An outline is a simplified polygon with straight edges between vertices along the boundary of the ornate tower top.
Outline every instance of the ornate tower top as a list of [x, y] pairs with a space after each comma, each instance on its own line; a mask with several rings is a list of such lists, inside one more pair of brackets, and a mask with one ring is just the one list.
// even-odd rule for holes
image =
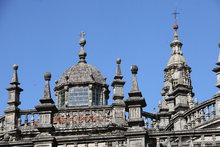
[[177, 31], [179, 27], [177, 24], [177, 14], [180, 14], [176, 12], [176, 9], [174, 13], [173, 12], [174, 16], [174, 27], [173, 25], [174, 33], [174, 39], [171, 43], [170, 45], [172, 49], [172, 51], [171, 55], [170, 60], [169, 60], [167, 65], [169, 66], [171, 65], [182, 64], [186, 64], [186, 61], [181, 50], [182, 44], [178, 39], [178, 35]]
[[164, 88], [163, 88], [161, 93], [163, 97], [162, 105], [161, 106], [159, 112], [166, 110], [169, 108], [169, 111], [174, 113], [177, 112], [181, 112], [181, 113], [188, 109], [193, 107], [193, 98], [194, 94], [192, 91], [191, 79], [190, 76], [191, 68], [188, 66], [181, 50], [182, 44], [178, 39], [178, 35], [177, 31], [179, 27], [177, 24], [177, 15], [177, 11], [176, 11], [172, 14], [174, 14], [174, 27], [173, 25], [174, 33], [174, 39], [171, 43], [170, 45], [172, 49], [171, 57], [170, 58], [168, 62], [167, 66], [164, 71], [165, 76], [164, 83]]

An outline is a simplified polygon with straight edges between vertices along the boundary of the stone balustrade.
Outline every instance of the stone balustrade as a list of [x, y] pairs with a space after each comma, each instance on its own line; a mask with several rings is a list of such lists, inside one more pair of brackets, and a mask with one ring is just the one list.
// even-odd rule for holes
[[216, 101], [215, 99], [212, 99], [208, 100], [187, 111], [183, 114], [184, 121], [181, 122], [185, 122], [184, 127], [184, 129], [188, 130], [200, 126], [205, 123], [209, 122], [215, 119], [216, 117], [216, 113], [217, 109], [216, 105]]
[[73, 129], [76, 128], [88, 128], [105, 127], [109, 125], [111, 123], [112, 119], [112, 108], [109, 106], [103, 106], [102, 108], [98, 107], [86, 107], [83, 109], [77, 109], [77, 107], [69, 109], [64, 110], [66, 111], [59, 110], [59, 112], [54, 115], [53, 120], [53, 124], [55, 128], [60, 128], [58, 129], [67, 128]]
[[[164, 128], [161, 127], [160, 124], [161, 126], [160, 119], [161, 121], [160, 115], [156, 114], [158, 115], [151, 113], [147, 112], [143, 112], [142, 114], [145, 118], [146, 126], [149, 130], [156, 131], [160, 129], [171, 130], [173, 130], [173, 122], [180, 117], [182, 119], [181, 122], [182, 123], [184, 127], [182, 128], [185, 130], [187, 130], [195, 128], [202, 126], [202, 125], [215, 120], [219, 118], [220, 114], [216, 114], [219, 112], [217, 103], [218, 99], [214, 98], [212, 98], [188, 110], [182, 114], [178, 115], [180, 116], [175, 116], [173, 120]], [[161, 115], [162, 117], [164, 114]]]
[[143, 116], [145, 121], [145, 125], [146, 129], [154, 131], [155, 130], [159, 130], [159, 123], [160, 123], [158, 119], [158, 115], [156, 114], [143, 111], [142, 113], [142, 117]]
[[20, 113], [20, 117], [18, 119], [18, 127], [22, 130], [28, 130], [35, 129], [38, 123], [38, 112], [34, 109], [30, 109], [32, 110], [21, 110]]
[[[110, 106], [106, 106], [100, 107], [92, 106], [94, 107], [85, 106], [85, 108], [84, 109], [76, 107], [69, 108], [64, 110], [60, 109], [59, 110], [58, 112], [53, 115], [52, 122], [55, 128], [61, 129], [64, 128], [68, 128], [72, 129], [77, 128], [90, 128], [105, 127], [111, 124], [113, 116], [112, 111], [112, 107]], [[31, 110], [20, 110], [18, 121], [18, 128], [23, 131], [26, 131], [36, 129], [39, 121], [38, 114], [37, 110], [33, 109], [29, 109]], [[4, 117], [0, 117], [0, 133], [5, 131], [4, 130], [4, 125], [5, 125], [4, 121]]]

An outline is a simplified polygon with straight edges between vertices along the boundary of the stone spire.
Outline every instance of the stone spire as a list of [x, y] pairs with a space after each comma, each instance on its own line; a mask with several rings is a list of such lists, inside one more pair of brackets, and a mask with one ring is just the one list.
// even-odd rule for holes
[[124, 101], [122, 101], [124, 97], [123, 91], [123, 87], [125, 83], [122, 79], [123, 77], [121, 73], [121, 67], [120, 69], [121, 60], [119, 57], [116, 62], [117, 63], [117, 67], [116, 74], [114, 78], [114, 81], [112, 82], [112, 86], [114, 90], [114, 92], [113, 99], [116, 100], [112, 103], [115, 105], [115, 104], [124, 105], [125, 107]]
[[164, 108], [169, 108], [169, 112], [175, 113], [179, 111], [183, 112], [189, 108], [191, 108], [193, 105], [190, 104], [194, 95], [192, 91], [191, 79], [190, 77], [191, 69], [187, 64], [185, 58], [183, 57], [183, 53], [181, 49], [182, 45], [183, 45], [179, 40], [177, 31], [179, 27], [176, 22], [176, 15], [177, 13], [175, 11], [175, 23], [173, 27], [174, 31], [174, 39], [171, 43], [170, 45], [172, 49], [172, 51], [171, 56], [168, 62], [167, 66], [164, 70], [165, 77], [164, 82], [164, 88], [163, 88], [161, 93], [165, 102], [161, 102], [164, 104]]
[[4, 129], [11, 133], [9, 135], [14, 137], [12, 138], [18, 138], [20, 130], [18, 129], [18, 125], [19, 121], [18, 120], [20, 116], [19, 114], [20, 110], [18, 107], [20, 104], [20, 92], [21, 92], [24, 90], [18, 86], [20, 84], [18, 80], [17, 69], [18, 71], [18, 65], [14, 64], [13, 66], [13, 70], [14, 70], [11, 82], [10, 81], [11, 87], [7, 88], [8, 94], [9, 92], [9, 97], [7, 103], [10, 106], [4, 111], [5, 113], [5, 124]]
[[139, 90], [137, 78], [136, 73], [137, 75], [138, 67], [136, 65], [132, 65], [134, 66], [131, 66], [131, 71], [133, 76], [132, 81], [132, 86], [131, 90], [129, 94], [130, 97], [134, 96], [138, 96], [142, 97], [142, 95], [140, 91]]
[[49, 82], [51, 78], [51, 74], [48, 72], [47, 71], [44, 75], [45, 82], [45, 86], [43, 96], [44, 97], [40, 99], [41, 104], [36, 106], [35, 107], [39, 114], [39, 119], [38, 130], [42, 133], [38, 135], [41, 136], [50, 136], [51, 133], [54, 129], [52, 121], [53, 116], [56, 111], [57, 113], [57, 109], [52, 98], [51, 97], [50, 84]]
[[40, 101], [42, 104], [45, 103], [49, 103], [54, 104], [54, 102], [52, 98], [51, 97], [50, 85], [51, 73], [47, 72], [44, 74], [45, 84], [45, 86], [43, 96], [44, 97], [40, 99]]
[[146, 104], [145, 100], [142, 96], [142, 94], [139, 90], [138, 85], [136, 74], [137, 74], [138, 68], [136, 65], [132, 65], [134, 66], [131, 66], [131, 71], [133, 75], [132, 82], [132, 87], [130, 92], [129, 93], [129, 97], [126, 101], [125, 99], [126, 106], [129, 112], [129, 118], [128, 122], [129, 126], [134, 127], [140, 127], [144, 125], [144, 122], [142, 118], [142, 108], [146, 106]]
[[117, 64], [117, 66], [116, 75], [114, 79], [122, 79], [123, 77], [121, 73], [121, 67], [120, 69], [121, 59], [119, 57], [116, 62]]
[[18, 80], [17, 69], [18, 71], [18, 66], [19, 65], [15, 64], [13, 66], [14, 71], [12, 79], [10, 83], [12, 85], [19, 85], [20, 84]]
[[10, 94], [9, 95], [8, 103], [11, 107], [12, 105], [18, 107], [16, 106], [20, 105], [20, 92], [21, 92], [24, 90], [17, 86], [20, 84], [18, 80], [17, 69], [18, 71], [18, 65], [16, 64], [14, 64], [13, 67], [14, 72], [13, 73], [12, 79], [10, 83], [12, 86], [6, 89], [10, 92], [8, 93], [14, 93], [14, 95]]
[[182, 44], [178, 39], [178, 35], [177, 31], [179, 27], [178, 26], [176, 23], [173, 27], [174, 31], [174, 39], [170, 45], [172, 49], [171, 57], [170, 58], [167, 65], [170, 66], [177, 64], [186, 64], [185, 57], [184, 59], [183, 54], [181, 50]]
[[114, 90], [114, 94], [113, 96], [114, 102], [112, 103], [113, 109], [113, 123], [118, 124], [116, 125], [121, 126], [125, 125], [125, 108], [126, 106], [124, 101], [123, 100], [124, 96], [123, 91], [123, 87], [125, 83], [126, 82], [122, 80], [123, 77], [121, 73], [121, 67], [120, 69], [121, 60], [119, 57], [116, 62], [117, 63], [117, 67], [116, 74], [112, 83], [112, 86]]
[[81, 48], [78, 54], [79, 55], [79, 59], [78, 63], [87, 63], [85, 59], [87, 55], [87, 54], [84, 49], [84, 47], [86, 43], [85, 37], [84, 39], [85, 33], [83, 32], [80, 33], [81, 39], [80, 38], [79, 43], [81, 47]]

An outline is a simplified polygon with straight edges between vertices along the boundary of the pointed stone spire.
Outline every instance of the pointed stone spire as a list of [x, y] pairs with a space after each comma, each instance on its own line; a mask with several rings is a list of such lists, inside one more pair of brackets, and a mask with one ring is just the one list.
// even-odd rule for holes
[[44, 97], [40, 99], [40, 101], [42, 104], [45, 103], [49, 103], [54, 104], [54, 102], [52, 98], [51, 97], [50, 85], [51, 73], [47, 72], [44, 74], [45, 84], [45, 86], [43, 96]]
[[80, 38], [79, 43], [81, 47], [81, 48], [78, 54], [79, 55], [79, 59], [78, 63], [87, 63], [85, 59], [87, 55], [87, 54], [84, 49], [84, 47], [86, 43], [85, 37], [84, 39], [85, 33], [83, 32], [80, 33], [81, 39]]
[[116, 75], [114, 79], [122, 79], [123, 77], [121, 73], [121, 67], [120, 69], [121, 59], [119, 57], [116, 62], [117, 64], [117, 66]]
[[115, 103], [125, 105], [123, 101], [122, 100], [124, 97], [123, 91], [123, 87], [125, 83], [122, 79], [123, 77], [121, 73], [121, 67], [120, 69], [121, 60], [119, 57], [116, 62], [117, 63], [117, 67], [116, 74], [114, 78], [114, 81], [112, 82], [112, 86], [114, 90], [114, 93], [113, 98], [115, 101], [114, 100], [113, 104], [117, 104]]
[[[185, 100], [188, 99], [187, 95], [189, 95], [193, 98], [194, 94], [192, 91], [192, 87], [190, 75], [192, 69], [188, 66], [186, 61], [183, 55], [181, 48], [183, 44], [179, 41], [178, 35], [177, 31], [179, 27], [177, 23], [176, 22], [176, 15], [178, 14], [175, 10], [174, 14], [175, 22], [173, 27], [174, 31], [174, 39], [171, 43], [170, 45], [172, 49], [171, 57], [170, 58], [168, 62], [167, 66], [164, 70], [164, 87], [162, 91], [163, 100], [166, 102], [167, 106], [169, 112], [174, 113], [179, 112], [177, 113], [182, 113], [190, 107], [188, 102]], [[162, 113], [166, 112], [164, 111], [158, 111]]]
[[121, 73], [121, 67], [120, 69], [121, 60], [119, 57], [116, 62], [117, 63], [117, 67], [116, 74], [113, 81], [111, 85], [112, 86], [114, 90], [114, 94], [113, 96], [114, 102], [112, 103], [113, 109], [113, 118], [112, 122], [118, 125], [119, 126], [124, 126], [126, 124], [125, 121], [125, 108], [126, 106], [124, 100], [123, 102], [124, 95], [123, 91], [123, 87], [125, 83], [126, 82], [122, 80], [123, 77]]
[[18, 65], [16, 64], [14, 64], [13, 67], [14, 72], [13, 73], [12, 79], [10, 83], [12, 86], [6, 89], [10, 92], [9, 93], [13, 92], [11, 93], [15, 93], [13, 94], [15, 95], [9, 94], [8, 104], [10, 105], [14, 105], [16, 106], [20, 105], [20, 97], [19, 99], [20, 95], [20, 91], [21, 92], [24, 90], [21, 88], [17, 86], [20, 84], [18, 80], [18, 73], [17, 75]]
[[[13, 70], [14, 70], [11, 82], [10, 81], [11, 86], [7, 88], [6, 88], [9, 94], [9, 97], [7, 103], [10, 106], [4, 111], [5, 113], [5, 124], [4, 129], [8, 131], [15, 130], [19, 129], [18, 128], [18, 120], [20, 116], [19, 113], [20, 109], [18, 107], [20, 104], [20, 92], [21, 92], [24, 90], [18, 86], [20, 84], [18, 80], [17, 69], [18, 71], [18, 65], [14, 64], [16, 65], [13, 65]], [[15, 131], [14, 134], [15, 135], [19, 132]]]
[[183, 54], [181, 50], [182, 45], [183, 45], [178, 39], [178, 34], [177, 32], [178, 26], [176, 23], [173, 27], [174, 31], [174, 39], [170, 45], [172, 49], [172, 51], [170, 59], [168, 62], [168, 66], [176, 64], [186, 64], [186, 60], [184, 59]]
[[146, 102], [144, 98], [142, 97], [142, 93], [139, 91], [137, 79], [136, 75], [138, 70], [138, 67], [136, 65], [132, 65], [134, 66], [131, 66], [131, 71], [133, 75], [132, 82], [132, 87], [130, 92], [128, 93], [129, 97], [129, 98], [125, 100], [126, 106], [129, 112], [129, 118], [128, 123], [130, 127], [140, 127], [144, 126], [144, 120], [142, 118], [142, 108], [146, 106]]
[[12, 78], [11, 82], [9, 83], [12, 85], [19, 85], [20, 84], [18, 80], [17, 69], [18, 71], [18, 65], [16, 64], [14, 64], [13, 67], [14, 72]]
[[133, 75], [132, 82], [132, 86], [131, 90], [129, 94], [130, 98], [132, 96], [138, 96], [142, 97], [142, 95], [140, 91], [139, 90], [137, 78], [136, 74], [137, 76], [138, 67], [136, 65], [132, 65], [134, 66], [131, 66], [131, 71]]
[[47, 72], [44, 75], [45, 82], [45, 86], [43, 96], [40, 100], [41, 104], [35, 106], [35, 107], [39, 114], [39, 115], [38, 119], [39, 117], [38, 124], [37, 128], [40, 133], [38, 136], [38, 137], [47, 136], [51, 136], [51, 133], [54, 129], [53, 122], [52, 124], [52, 119], [55, 113], [58, 111], [56, 107], [52, 98], [51, 97], [50, 85], [51, 73]]
[[174, 39], [171, 43], [170, 45], [172, 49], [172, 53], [167, 65], [168, 66], [172, 66], [178, 64], [186, 64], [186, 60], [184, 59], [183, 54], [181, 50], [182, 45], [183, 45], [178, 39], [178, 35], [177, 31], [179, 27], [177, 23], [175, 22], [177, 21], [176, 18], [177, 14], [180, 14], [175, 11], [173, 14], [174, 14], [174, 19], [175, 23], [173, 27], [174, 31]]
[[174, 33], [174, 41], [173, 42], [177, 41], [176, 42], [178, 41], [178, 36], [177, 31], [178, 27], [177, 22], [177, 15], [180, 14], [176, 11], [178, 10], [175, 10], [174, 13], [172, 13], [174, 16], [174, 27], [173, 25]]

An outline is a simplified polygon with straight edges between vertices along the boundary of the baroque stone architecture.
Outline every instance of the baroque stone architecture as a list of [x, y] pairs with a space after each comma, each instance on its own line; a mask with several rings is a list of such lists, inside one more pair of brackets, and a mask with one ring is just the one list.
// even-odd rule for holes
[[[77, 64], [67, 69], [56, 83], [54, 90], [56, 97], [56, 103], [52, 100], [50, 85], [51, 73], [44, 73], [45, 85], [43, 93], [43, 97], [39, 99], [39, 105], [30, 110], [23, 110], [19, 109], [20, 101], [20, 93], [24, 90], [19, 87], [18, 72], [18, 65], [13, 66], [14, 71], [11, 82], [11, 86], [7, 89], [9, 96], [7, 103], [9, 107], [5, 109], [3, 116], [0, 116], [0, 146], [45, 147], [145, 147], [193, 147], [220, 146], [220, 92], [218, 92], [211, 98], [199, 104], [197, 99], [193, 98], [194, 94], [190, 76], [191, 70], [186, 61], [181, 50], [182, 44], [179, 40], [177, 32], [178, 28], [178, 24], [174, 24], [174, 39], [170, 45], [172, 49], [172, 53], [164, 72], [164, 86], [161, 92], [162, 100], [159, 104], [157, 113], [146, 112], [142, 109], [147, 105], [145, 99], [139, 89], [137, 76], [138, 68], [136, 65], [131, 66], [132, 80], [131, 91], [128, 93], [129, 97], [124, 99], [123, 87], [125, 83], [120, 67], [121, 59], [117, 59], [116, 73], [111, 85], [114, 89], [113, 94], [113, 103], [108, 106], [109, 92], [109, 86], [99, 70], [94, 66], [87, 63], [86, 58], [87, 54], [84, 48], [86, 43], [85, 34], [81, 32], [81, 38], [79, 42], [81, 48], [79, 52], [79, 60]], [[220, 56], [213, 71], [217, 74], [217, 81], [216, 86], [220, 89]]]

